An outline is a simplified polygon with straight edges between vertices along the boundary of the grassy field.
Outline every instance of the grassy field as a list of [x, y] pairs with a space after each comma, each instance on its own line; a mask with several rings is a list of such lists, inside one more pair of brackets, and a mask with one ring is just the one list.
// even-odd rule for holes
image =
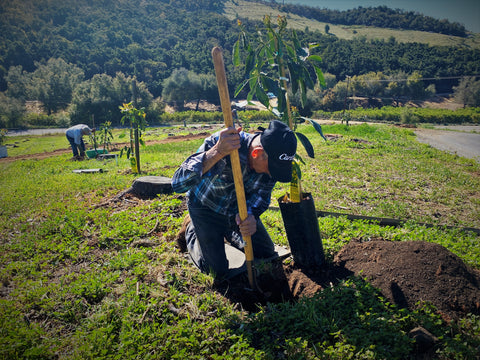
[[[458, 37], [419, 31], [390, 29], [362, 26], [352, 26], [328, 24], [330, 28], [329, 33], [339, 38], [349, 40], [362, 35], [368, 39], [382, 39], [387, 40], [393, 36], [399, 42], [414, 42], [445, 46], [456, 46], [476, 48], [480, 48], [480, 34], [472, 34], [472, 36], [466, 39]], [[274, 9], [268, 5], [240, 0], [226, 2], [224, 13], [228, 18], [233, 19], [240, 17], [248, 18], [254, 20], [262, 20], [265, 14], [269, 14], [273, 16], [282, 15], [287, 15], [289, 27], [303, 30], [308, 27], [312, 31], [317, 30], [324, 33], [326, 23], [312, 20], [298, 15], [284, 13]]]
[[[477, 359], [480, 342], [480, 317], [472, 315], [447, 324], [428, 303], [414, 311], [400, 309], [389, 303], [371, 286], [357, 278], [351, 278], [309, 299], [260, 306], [256, 312], [247, 312], [217, 291], [212, 277], [198, 272], [174, 246], [174, 236], [180, 227], [184, 212], [182, 195], [176, 194], [145, 200], [133, 198], [115, 202], [115, 195], [129, 187], [137, 175], [131, 173], [127, 160], [70, 162], [71, 153], [40, 159], [0, 162], [0, 282], [0, 359], [291, 359], [408, 359], [415, 346], [406, 334], [414, 327], [422, 326], [440, 339], [435, 348], [435, 359]], [[416, 141], [413, 131], [390, 125], [329, 125], [323, 127], [324, 133], [337, 135], [337, 140], [324, 141], [307, 125], [298, 129], [312, 139], [317, 158], [309, 159], [300, 151], [307, 164], [302, 165], [304, 189], [312, 193], [318, 210], [402, 219], [407, 221], [404, 226], [393, 228], [344, 218], [319, 218], [319, 225], [328, 262], [350, 239], [374, 236], [397, 241], [422, 240], [441, 244], [475, 268], [480, 269], [480, 251], [477, 234], [461, 231], [462, 226], [480, 228], [480, 165], [472, 160], [441, 152]], [[172, 176], [181, 161], [198, 147], [202, 140], [151, 144], [141, 149], [142, 175]], [[67, 148], [64, 134], [38, 137], [9, 138], [6, 144], [17, 142], [17, 147], [9, 149], [9, 156]], [[276, 244], [287, 244], [280, 213], [271, 208], [262, 217]], [[164, 139], [179, 129], [150, 129], [147, 141]], [[103, 168], [104, 173], [76, 174], [71, 171], [80, 168]], [[286, 191], [286, 185], [276, 185], [273, 196], [274, 200]], [[426, 228], [418, 223], [439, 224]]]

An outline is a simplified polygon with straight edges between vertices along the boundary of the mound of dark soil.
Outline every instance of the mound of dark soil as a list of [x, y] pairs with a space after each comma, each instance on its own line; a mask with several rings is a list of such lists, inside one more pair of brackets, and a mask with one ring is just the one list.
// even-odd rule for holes
[[442, 313], [452, 317], [467, 313], [480, 314], [480, 272], [468, 266], [458, 257], [440, 245], [421, 241], [400, 242], [382, 241], [371, 241], [366, 243], [356, 242], [351, 242], [340, 251], [335, 258], [335, 263], [356, 274], [366, 278], [371, 284], [380, 289], [383, 295], [398, 306], [413, 309], [419, 301], [431, 302]]
[[418, 306], [418, 301], [431, 302], [446, 319], [460, 317], [468, 313], [480, 314], [480, 272], [468, 266], [458, 257], [440, 245], [421, 241], [397, 242], [377, 240], [366, 242], [351, 241], [335, 257], [333, 264], [326, 264], [322, 269], [299, 269], [293, 264], [285, 265], [280, 262], [272, 264], [267, 271], [262, 271], [257, 277], [257, 282], [263, 293], [249, 291], [248, 279], [243, 275], [219, 285], [219, 290], [233, 301], [241, 303], [246, 310], [255, 311], [256, 305], [268, 302], [293, 301], [303, 296], [310, 296], [352, 275], [360, 276], [379, 289], [386, 298], [400, 307], [405, 307], [411, 310]]

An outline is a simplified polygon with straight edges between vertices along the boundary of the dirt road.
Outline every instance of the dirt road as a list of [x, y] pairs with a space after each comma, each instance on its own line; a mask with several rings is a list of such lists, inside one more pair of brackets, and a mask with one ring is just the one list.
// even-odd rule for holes
[[[439, 126], [434, 129], [415, 128], [415, 133], [419, 142], [425, 143], [440, 150], [456, 154], [463, 157], [473, 159], [480, 163], [480, 126], [459, 126]], [[17, 160], [32, 159], [40, 159], [52, 156], [72, 152], [68, 149], [61, 149], [53, 152], [1, 158], [0, 162], [8, 162]], [[177, 136], [173, 136], [157, 142], [160, 143], [175, 141], [183, 141], [187, 139], [195, 139], [205, 137], [206, 133], [202, 133], [197, 135]], [[332, 124], [337, 122], [330, 120], [315, 120], [322, 124]], [[352, 125], [357, 122], [351, 122]]]
[[[472, 126], [464, 127], [458, 126], [450, 127], [441, 127], [449, 130], [429, 129], [423, 129], [419, 128], [415, 130], [415, 133], [419, 142], [425, 143], [440, 150], [459, 155], [460, 156], [473, 159], [480, 163], [480, 126]], [[472, 130], [477, 132], [467, 132]]]
[[[442, 126], [438, 125], [433, 129], [416, 128], [415, 133], [418, 141], [429, 145], [440, 150], [449, 152], [457, 155], [475, 160], [480, 163], [480, 125], [452, 125]], [[340, 121], [332, 120], [316, 120], [320, 125], [341, 123]], [[362, 122], [351, 121], [350, 125], [358, 124], [362, 124]]]
[[[19, 160], [29, 160], [34, 159], [38, 160], [48, 158], [48, 157], [66, 154], [71, 154], [71, 148], [66, 148], [64, 149], [58, 149], [50, 152], [13, 156], [2, 158], [0, 158], [0, 163], [4, 163], [11, 162]], [[210, 134], [210, 132], [202, 132], [197, 134], [182, 135], [178, 135], [170, 136], [166, 139], [151, 141], [147, 141], [146, 144], [149, 145], [166, 143], [184, 141], [194, 140], [204, 138]], [[122, 148], [127, 143], [115, 143], [114, 146], [118, 148]]]

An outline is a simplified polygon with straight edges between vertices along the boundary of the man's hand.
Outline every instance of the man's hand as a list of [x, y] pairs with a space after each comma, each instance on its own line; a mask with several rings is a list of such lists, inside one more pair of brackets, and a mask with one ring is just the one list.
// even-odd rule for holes
[[240, 138], [239, 133], [241, 130], [241, 128], [236, 129], [232, 127], [221, 130], [219, 134], [219, 139], [216, 145], [218, 152], [224, 156], [228, 156], [231, 152], [240, 148]]
[[248, 214], [247, 218], [245, 220], [241, 221], [240, 219], [240, 215], [238, 213], [236, 216], [236, 221], [242, 235], [243, 236], [251, 236], [256, 232], [257, 228], [257, 222], [255, 218], [252, 214]]
[[210, 149], [205, 153], [205, 157], [203, 161], [203, 173], [205, 173], [210, 169], [220, 160], [231, 153], [233, 151], [240, 148], [240, 138], [239, 133], [241, 130], [241, 128], [236, 129], [232, 127], [221, 130], [219, 134], [219, 139], [217, 143]]

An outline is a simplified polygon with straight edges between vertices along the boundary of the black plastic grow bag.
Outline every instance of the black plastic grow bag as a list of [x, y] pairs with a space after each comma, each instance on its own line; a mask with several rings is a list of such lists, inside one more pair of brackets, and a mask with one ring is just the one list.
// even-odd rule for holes
[[300, 203], [284, 202], [285, 196], [280, 197], [278, 200], [291, 252], [296, 265], [303, 268], [313, 268], [322, 266], [325, 262], [325, 258], [319, 228], [318, 221], [313, 198], [310, 193], [303, 193], [303, 198]]

